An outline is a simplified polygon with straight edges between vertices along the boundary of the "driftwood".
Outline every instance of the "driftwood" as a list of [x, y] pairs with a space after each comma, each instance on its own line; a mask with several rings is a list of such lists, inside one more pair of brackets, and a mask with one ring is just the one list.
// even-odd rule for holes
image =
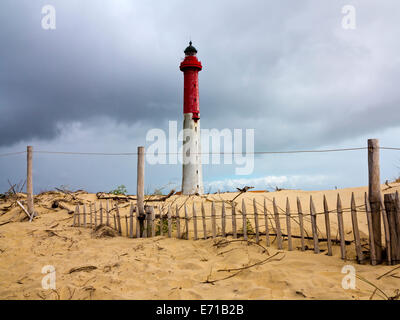
[[231, 200], [232, 203], [241, 195], [251, 189], [254, 189], [254, 187], [245, 186], [244, 188], [236, 188], [240, 193]]
[[55, 200], [54, 202], [53, 200], [52, 207], [53, 209], [58, 208], [63, 209], [68, 211], [68, 214], [72, 214], [75, 212], [63, 204], [61, 203], [65, 201], [63, 200]]
[[137, 198], [133, 196], [122, 195], [118, 195], [110, 194], [102, 192], [97, 192], [96, 195], [97, 199], [102, 200], [121, 200], [126, 201], [133, 200], [137, 200]]
[[[113, 200], [117, 201], [119, 200], [124, 201], [128, 201], [132, 200], [137, 201], [137, 197], [136, 196], [126, 195], [118, 195], [101, 192], [97, 192], [96, 195], [97, 199], [102, 200]], [[155, 198], [145, 199], [145, 202], [163, 202], [165, 201], [175, 194], [175, 190], [171, 190], [168, 195]]]
[[59, 188], [55, 188], [56, 190], [67, 195], [69, 195], [74, 199], [72, 200], [77, 200], [77, 199], [74, 195], [72, 191], [60, 189]]
[[78, 267], [70, 269], [68, 273], [69, 274], [76, 272], [89, 272], [97, 269], [97, 267], [95, 266], [85, 266], [81, 267]]
[[[226, 272], [230, 273], [233, 271], [234, 273], [226, 277], [213, 280], [210, 280], [211, 272], [210, 274], [205, 281], [202, 282], [202, 283], [215, 285], [215, 281], [216, 282], [229, 279], [237, 275], [243, 271], [250, 268], [264, 264], [268, 262], [276, 261], [280, 261], [285, 257], [285, 253], [284, 255], [283, 252], [278, 251], [278, 252], [271, 256], [269, 256], [265, 259], [261, 261], [238, 268], [226, 269], [221, 269], [216, 271], [219, 272]], [[283, 254], [283, 256], [279, 258], [274, 258], [280, 254]]]
[[16, 203], [17, 201], [17, 203], [20, 207], [25, 213], [28, 217], [30, 220], [31, 218], [31, 216], [30, 215], [23, 205], [17, 200]]

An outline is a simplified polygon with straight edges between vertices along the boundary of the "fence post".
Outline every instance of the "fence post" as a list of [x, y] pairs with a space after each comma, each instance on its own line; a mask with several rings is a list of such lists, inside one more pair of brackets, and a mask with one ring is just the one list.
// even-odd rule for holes
[[375, 243], [376, 259], [379, 264], [382, 260], [382, 252], [381, 229], [381, 212], [380, 208], [382, 195], [381, 194], [380, 175], [379, 152], [379, 139], [368, 139], [368, 162], [369, 184], [369, 199], [371, 211], [372, 223], [372, 227], [374, 238]]
[[259, 241], [259, 228], [258, 217], [257, 204], [255, 198], [253, 198], [254, 217], [255, 226], [256, 242], [258, 245]]
[[32, 168], [32, 158], [33, 147], [31, 146], [27, 146], [27, 197], [27, 204], [28, 212], [31, 216], [31, 220], [33, 219], [34, 211], [33, 188], [33, 178], [32, 173], [33, 175]]
[[397, 212], [396, 193], [390, 194], [384, 194], [384, 203], [388, 219], [389, 229], [391, 248], [392, 264], [396, 264], [400, 263], [400, 238], [399, 240], [400, 232], [400, 228], [399, 221], [397, 216]]
[[109, 205], [109, 200], [106, 200], [106, 225], [109, 226], [110, 226], [109, 217], [110, 210]]
[[279, 250], [282, 250], [282, 234], [280, 226], [280, 220], [279, 213], [276, 205], [275, 198], [273, 198], [273, 207], [275, 219], [276, 228], [277, 240], [277, 245]]
[[266, 202], [266, 198], [264, 198], [264, 216], [265, 224], [266, 240], [266, 244], [269, 248], [270, 244], [269, 232], [268, 221], [268, 215]]
[[85, 229], [87, 225], [86, 220], [86, 206], [87, 205], [83, 204], [83, 222]]
[[358, 225], [357, 211], [355, 201], [354, 192], [352, 192], [351, 203], [351, 214], [353, 230], [354, 240], [358, 263], [362, 264], [364, 260], [364, 256], [362, 252], [361, 242], [360, 237]]
[[171, 213], [171, 207], [169, 204], [168, 208], [168, 212], [167, 216], [168, 222], [168, 237], [171, 238], [172, 236], [172, 228]]
[[249, 240], [248, 239], [247, 230], [247, 220], [246, 207], [244, 199], [242, 199], [242, 217], [243, 235], [245, 241]]
[[341, 199], [339, 193], [337, 196], [337, 213], [338, 223], [339, 233], [341, 248], [341, 259], [346, 260], [346, 251], [345, 236], [344, 231], [343, 212]]
[[297, 196], [297, 207], [298, 211], [299, 223], [301, 238], [301, 251], [305, 251], [305, 245], [304, 228], [304, 224], [303, 213], [300, 199]]
[[186, 239], [189, 240], [189, 220], [187, 211], [187, 207], [185, 203], [184, 205], [184, 207], [185, 221], [186, 235]]
[[129, 222], [130, 220], [129, 236], [131, 238], [133, 238], [133, 215], [134, 207], [132, 203], [131, 204], [130, 209], [130, 213]]
[[216, 237], [216, 217], [215, 206], [214, 201], [212, 201], [211, 206], [211, 214], [212, 230], [212, 236], [214, 240]]
[[181, 238], [180, 227], [180, 221], [179, 208], [177, 203], [176, 205], [175, 216], [176, 220], [177, 236], [178, 240], [179, 239]]
[[195, 202], [193, 202], [192, 211], [193, 220], [194, 230], [194, 240], [198, 240], [197, 223], [197, 215], [195, 207]]
[[145, 215], [144, 204], [144, 180], [145, 158], [145, 148], [141, 146], [142, 147], [138, 147], [138, 151], [137, 174], [137, 206], [139, 217], [140, 229], [140, 233], [142, 236], [144, 229], [144, 219]]
[[323, 196], [323, 202], [325, 218], [326, 233], [327, 239], [327, 246], [328, 250], [327, 254], [328, 256], [332, 256], [332, 246], [331, 233], [329, 211], [327, 200], [325, 194]]
[[236, 239], [237, 239], [237, 232], [236, 215], [236, 207], [235, 209], [236, 203], [234, 202], [232, 202], [231, 206], [232, 222], [232, 226], [233, 238]]
[[376, 257], [375, 244], [373, 232], [372, 227], [372, 220], [369, 202], [368, 199], [367, 193], [365, 191], [365, 198], [364, 196], [365, 203], [365, 207], [368, 225], [369, 236], [370, 252], [370, 258], [372, 266], [377, 264]]
[[120, 216], [118, 205], [119, 204], [115, 203], [116, 215], [117, 220], [117, 224], [118, 234], [121, 235], [122, 235], [121, 219]]
[[290, 205], [288, 197], [287, 196], [286, 207], [286, 222], [287, 226], [288, 244], [288, 250], [291, 251], [293, 250], [292, 240], [291, 223], [291, 218]]
[[314, 253], [316, 254], [320, 253], [318, 237], [317, 220], [316, 212], [312, 197], [311, 195], [310, 198], [310, 215], [312, 231], [313, 235], [314, 245]]

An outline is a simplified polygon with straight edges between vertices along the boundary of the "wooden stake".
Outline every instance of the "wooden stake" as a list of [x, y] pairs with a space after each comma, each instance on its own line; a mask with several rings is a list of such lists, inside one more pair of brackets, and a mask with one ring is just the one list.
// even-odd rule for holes
[[394, 207], [393, 218], [395, 222], [395, 234], [397, 238], [397, 245], [396, 243], [397, 249], [396, 259], [395, 263], [397, 264], [400, 263], [400, 199], [398, 191], [395, 191], [397, 192], [393, 194], [394, 202]]
[[[392, 242], [391, 240], [390, 229], [388, 214], [388, 211], [387, 213], [382, 197], [381, 202], [381, 206], [383, 221], [384, 225], [385, 241], [386, 249], [387, 261], [389, 265], [391, 265], [393, 261]], [[388, 209], [391, 210], [391, 209], [388, 204]]]
[[177, 238], [179, 239], [181, 238], [180, 227], [180, 222], [179, 209], [177, 204], [176, 206], [176, 218], [177, 234]]
[[368, 139], [368, 162], [369, 184], [369, 199], [371, 211], [372, 222], [374, 237], [376, 252], [376, 257], [378, 262], [382, 262], [382, 252], [381, 229], [381, 212], [380, 208], [382, 196], [381, 190], [380, 179], [380, 165], [379, 152], [380, 148], [378, 139]]
[[93, 204], [94, 210], [94, 220], [95, 224], [94, 227], [96, 230], [97, 226], [97, 212], [96, 203]]
[[193, 201], [192, 212], [193, 219], [194, 233], [194, 240], [198, 240], [197, 223], [197, 215], [195, 207], [195, 203]]
[[214, 240], [216, 237], [216, 217], [215, 206], [214, 201], [212, 201], [211, 206], [211, 212], [212, 228], [212, 236]]
[[86, 206], [87, 205], [83, 204], [83, 223], [85, 228], [87, 227], [86, 216]]
[[92, 203], [90, 203], [90, 228], [93, 228], [93, 214]]
[[204, 240], [208, 239], [207, 238], [206, 223], [205, 211], [203, 201], [201, 204], [202, 217], [203, 227], [203, 232]]
[[150, 206], [150, 211], [151, 227], [151, 237], [155, 237], [155, 211], [153, 206], [151, 208]]
[[[145, 217], [144, 200], [144, 181], [145, 159], [145, 148], [143, 147], [138, 147], [138, 152], [137, 173], [137, 209], [140, 217]], [[140, 219], [139, 221], [141, 234], [144, 230], [144, 220]]]
[[277, 238], [277, 245], [279, 250], [282, 250], [282, 234], [281, 230], [280, 223], [279, 213], [276, 205], [275, 198], [273, 198], [273, 206], [275, 219]]
[[317, 220], [315, 208], [313, 201], [312, 196], [310, 196], [310, 213], [312, 228], [314, 243], [314, 253], [317, 254], [320, 252], [319, 248], [318, 235], [317, 224]]
[[159, 204], [158, 208], [160, 219], [160, 236], [164, 236], [164, 232], [163, 227], [164, 223], [163, 223], [164, 221], [162, 209], [160, 205]]
[[187, 209], [186, 203], [184, 206], [185, 221], [186, 235], [186, 240], [189, 240], [189, 219]]
[[328, 256], [332, 256], [332, 246], [331, 233], [330, 222], [329, 211], [326, 197], [324, 194], [323, 199], [324, 206], [325, 222], [326, 230], [327, 242], [327, 246], [328, 250], [327, 254]]
[[242, 199], [242, 211], [243, 227], [243, 234], [244, 240], [248, 241], [247, 230], [247, 222], [246, 207], [244, 199]]
[[77, 211], [77, 213], [78, 227], [82, 226], [81, 225], [80, 218], [80, 208], [79, 203], [76, 207]]
[[101, 200], [100, 203], [100, 210], [99, 208], [100, 212], [100, 225], [104, 224], [103, 223], [103, 208]]
[[73, 227], [76, 227], [78, 225], [77, 220], [78, 222], [79, 209], [79, 205], [76, 205], [75, 210], [73, 216]]
[[151, 208], [153, 207], [147, 207], [146, 209], [145, 207], [146, 217], [146, 223], [147, 221], [146, 228], [146, 235], [149, 239], [152, 235], [152, 212]]
[[118, 233], [118, 229], [116, 215], [113, 214], [114, 226], [114, 231], [115, 229]]
[[359, 232], [358, 223], [357, 213], [354, 195], [353, 191], [352, 193], [351, 202], [351, 212], [352, 222], [353, 232], [355, 243], [356, 252], [358, 263], [363, 263], [364, 259], [364, 254], [363, 256], [362, 250], [360, 236]]
[[132, 202], [130, 205], [130, 215], [129, 219], [130, 224], [129, 235], [130, 238], [133, 238], [133, 215], [134, 207]]
[[340, 196], [338, 193], [337, 200], [337, 211], [338, 221], [339, 233], [341, 248], [341, 259], [346, 260], [346, 247], [345, 240], [344, 227], [343, 218], [342, 203], [340, 197]]
[[223, 201], [222, 206], [221, 212], [222, 226], [222, 237], [226, 237], [226, 216], [225, 205]]
[[30, 216], [30, 220], [31, 222], [34, 216], [34, 211], [33, 180], [33, 171], [32, 167], [33, 157], [33, 147], [28, 145], [27, 150], [27, 183], [26, 187], [27, 195], [27, 210]]
[[266, 240], [266, 244], [269, 248], [270, 244], [269, 230], [268, 223], [268, 214], [266, 202], [266, 200], [264, 197], [264, 214], [265, 224]]
[[291, 223], [291, 218], [290, 205], [288, 197], [287, 196], [286, 207], [286, 222], [287, 226], [288, 244], [288, 250], [291, 251], [293, 250], [292, 241]]
[[302, 208], [300, 199], [297, 196], [297, 205], [299, 221], [299, 225], [301, 237], [301, 251], [305, 251], [305, 245], [304, 228], [304, 224]]
[[171, 211], [171, 207], [169, 204], [168, 209], [168, 217], [167, 215], [168, 221], [168, 237], [171, 238], [172, 236], [172, 222]]
[[[399, 254], [398, 256], [400, 260], [400, 200], [399, 193], [397, 190], [394, 196], [395, 198], [395, 208], [396, 230], [397, 230], [396, 232], [398, 240], [398, 244], [397, 245], [399, 249]], [[398, 264], [400, 262], [399, 260]]]
[[118, 231], [119, 235], [122, 235], [122, 233], [121, 220], [119, 210], [117, 203], [116, 202], [115, 206], [117, 218], [118, 227]]
[[231, 212], [232, 214], [232, 226], [233, 238], [236, 239], [237, 239], [237, 233], [236, 216], [236, 207], [235, 209], [236, 203], [234, 202], [232, 202]]
[[126, 229], [126, 237], [129, 237], [129, 232], [128, 221], [128, 217], [129, 216], [125, 215], [125, 219]]
[[254, 215], [255, 228], [256, 242], [258, 245], [259, 241], [259, 228], [258, 217], [257, 204], [255, 198], [253, 198]]
[[365, 206], [367, 219], [368, 225], [369, 237], [370, 255], [371, 265], [377, 265], [376, 252], [375, 245], [373, 228], [372, 221], [371, 212], [369, 203], [367, 193], [365, 193]]
[[143, 238], [147, 238], [148, 236], [148, 216], [146, 212], [145, 211], [144, 220], [140, 222], [143, 222], [143, 229], [141, 230], [142, 236]]
[[141, 225], [143, 225], [140, 220], [140, 215], [137, 205], [136, 208], [136, 238], [142, 238], [141, 227]]
[[391, 244], [392, 264], [396, 264], [400, 263], [400, 222], [398, 219], [397, 214], [398, 214], [397, 210], [398, 204], [397, 206], [396, 195], [397, 194], [394, 193], [390, 194], [384, 194], [384, 202], [389, 224], [389, 229]]
[[110, 213], [109, 208], [109, 200], [107, 200], [106, 203], [106, 225], [109, 226], [110, 226], [109, 217], [109, 211]]

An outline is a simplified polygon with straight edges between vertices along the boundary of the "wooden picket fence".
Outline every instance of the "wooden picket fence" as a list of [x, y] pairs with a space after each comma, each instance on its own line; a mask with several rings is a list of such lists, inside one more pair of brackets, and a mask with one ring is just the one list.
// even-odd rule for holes
[[[273, 197], [273, 211], [269, 212], [265, 197], [261, 212], [254, 198], [252, 214], [248, 212], [244, 199], [240, 211], [235, 202], [223, 201], [221, 209], [217, 214], [215, 200], [205, 205], [205, 201], [201, 202], [201, 210], [197, 213], [194, 201], [190, 215], [186, 202], [180, 206], [145, 206], [145, 214], [139, 214], [136, 204], [130, 203], [129, 215], [120, 216], [120, 207], [117, 203], [110, 205], [108, 199], [104, 208], [102, 202], [85, 205], [77, 205], [73, 218], [73, 226], [80, 227], [97, 228], [104, 225], [113, 228], [119, 235], [131, 238], [143, 238], [159, 236], [174, 237], [179, 239], [194, 240], [231, 236], [235, 239], [242, 237], [249, 242], [250, 236], [258, 245], [262, 241], [260, 236], [265, 236], [265, 245], [269, 247], [275, 240], [278, 249], [282, 251], [284, 241], [287, 241], [287, 250], [293, 251], [293, 237], [301, 240], [299, 250], [303, 251], [307, 250], [306, 241], [312, 241], [314, 254], [321, 253], [320, 246], [321, 242], [326, 242], [328, 257], [333, 255], [332, 245], [339, 245], [341, 259], [346, 260], [346, 253], [347, 245], [354, 245], [355, 249], [357, 262], [361, 264], [369, 260], [372, 265], [379, 263], [376, 253], [376, 246], [378, 242], [374, 238], [371, 211], [367, 194], [365, 192], [363, 205], [356, 206], [355, 197], [352, 193], [350, 208], [343, 208], [341, 198], [338, 193], [336, 209], [330, 212], [325, 194], [323, 198], [323, 212], [316, 212], [313, 198], [310, 197], [308, 214], [303, 213], [302, 204], [297, 196], [297, 209], [295, 213], [290, 207], [289, 199], [286, 200], [286, 208], [281, 214]], [[395, 264], [400, 263], [400, 204], [398, 191], [394, 194], [386, 194], [385, 199], [381, 201], [381, 214], [384, 228], [386, 260], [388, 264]], [[361, 244], [358, 220], [359, 214], [365, 214], [368, 225], [368, 244], [367, 248]], [[353, 240], [346, 240], [343, 215], [348, 212], [351, 214]], [[338, 237], [333, 238], [331, 228], [331, 213], [336, 213]], [[325, 237], [319, 237], [317, 220], [318, 216], [324, 216]], [[294, 220], [298, 228], [297, 234], [292, 232], [292, 224]], [[305, 222], [310, 222], [311, 236], [306, 231]], [[281, 227], [282, 219], [285, 224], [285, 228]], [[211, 232], [207, 225], [211, 221]], [[221, 222], [217, 229], [217, 219]], [[262, 227], [262, 218], [265, 224]]]

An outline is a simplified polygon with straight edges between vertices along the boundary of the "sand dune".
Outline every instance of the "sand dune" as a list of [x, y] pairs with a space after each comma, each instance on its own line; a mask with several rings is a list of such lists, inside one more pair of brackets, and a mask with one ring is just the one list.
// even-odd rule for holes
[[[359, 276], [372, 282], [389, 296], [395, 296], [400, 286], [400, 270], [378, 280], [376, 278], [395, 267], [386, 265], [374, 266], [356, 264], [354, 245], [347, 245], [348, 261], [340, 260], [339, 246], [333, 246], [333, 257], [326, 256], [326, 242], [321, 242], [322, 253], [315, 255], [312, 250], [300, 252], [300, 239], [294, 239], [294, 251], [288, 252], [286, 240], [283, 251], [277, 251], [275, 237], [271, 237], [272, 246], [265, 250], [265, 235], [260, 238], [263, 247], [241, 241], [231, 242], [232, 238], [222, 238], [192, 241], [193, 230], [189, 230], [190, 240], [170, 239], [161, 236], [145, 239], [130, 239], [125, 237], [97, 238], [90, 228], [72, 228], [72, 217], [66, 209], [51, 208], [55, 199], [64, 200], [64, 205], [73, 211], [76, 203], [89, 203], [96, 200], [96, 194], [78, 193], [75, 200], [63, 193], [51, 192], [36, 197], [35, 206], [39, 216], [31, 223], [27, 222], [25, 214], [9, 200], [0, 203], [0, 272], [0, 299], [7, 299], [369, 299], [376, 288], [358, 279], [355, 290], [342, 289], [342, 280], [345, 275], [341, 273], [343, 265], [353, 265]], [[297, 195], [302, 200], [304, 212], [309, 213], [309, 196], [313, 196], [317, 212], [322, 212], [322, 195], [326, 194], [330, 209], [335, 209], [337, 192], [341, 195], [344, 207], [349, 209], [351, 193], [355, 193], [357, 205], [363, 205], [365, 187], [358, 188], [315, 192], [292, 190], [268, 193], [247, 193], [238, 197], [239, 207], [242, 197], [246, 201], [248, 213], [252, 213], [253, 197], [262, 208], [263, 199], [267, 198], [268, 210], [272, 210], [271, 200], [275, 197], [279, 207], [284, 208], [288, 196], [295, 216]], [[181, 204], [186, 201], [190, 209], [193, 200], [199, 213], [201, 201], [214, 200], [218, 213], [224, 200], [233, 199], [238, 194], [228, 193], [202, 197], [172, 196], [167, 204]], [[42, 267], [52, 265], [56, 270], [56, 290], [42, 290]], [[364, 213], [360, 212], [359, 217], [360, 230], [363, 244], [368, 245], [367, 225]], [[352, 235], [350, 213], [344, 213], [347, 240], [353, 240]], [[324, 221], [322, 217], [317, 219], [320, 235], [324, 236]], [[332, 213], [331, 218], [334, 238], [337, 230], [336, 214]], [[121, 204], [121, 216], [127, 215], [129, 208], [129, 203]], [[400, 191], [400, 184], [393, 184], [393, 188], [384, 192]], [[299, 232], [295, 221], [292, 226], [294, 234]], [[382, 293], [377, 292], [372, 299], [381, 299]], [[307, 240], [307, 244], [311, 249], [313, 240]], [[240, 268], [259, 263], [251, 268], [240, 269]], [[227, 223], [228, 232], [231, 224]], [[264, 224], [260, 223], [263, 232]], [[307, 229], [310, 223], [306, 221]]]

